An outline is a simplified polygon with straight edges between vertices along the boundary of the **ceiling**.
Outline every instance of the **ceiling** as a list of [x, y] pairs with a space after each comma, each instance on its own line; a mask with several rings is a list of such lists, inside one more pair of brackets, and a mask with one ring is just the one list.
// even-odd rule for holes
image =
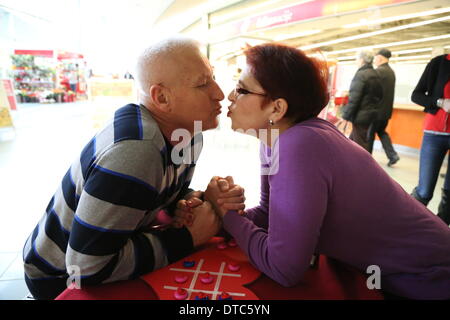
[[[329, 58], [335, 58], [344, 63], [353, 59], [360, 48], [367, 48], [375, 50], [385, 47], [393, 51], [393, 61], [429, 60], [432, 54], [450, 52], [450, 0], [422, 0], [380, 7], [374, 7], [369, 5], [371, 1], [366, 1], [369, 7], [357, 11], [336, 15], [331, 15], [274, 28], [246, 33], [231, 39], [217, 40], [213, 23], [209, 38], [211, 44], [220, 50], [219, 58], [239, 54], [240, 50], [239, 45], [246, 41], [250, 43], [254, 40], [259, 41], [279, 41], [309, 51], [319, 50]], [[220, 1], [222, 9], [231, 20], [242, 21], [249, 17], [289, 5], [295, 5], [300, 1], [276, 0], [259, 1], [253, 0], [244, 1]], [[190, 24], [190, 34], [200, 34], [193, 26], [205, 13], [210, 12], [212, 23], [223, 18], [207, 6], [211, 1], [197, 0], [193, 4], [202, 5], [204, 10], [192, 15], [184, 14], [187, 19], [180, 30], [187, 29]], [[168, 19], [173, 14], [180, 18], [187, 9], [192, 7], [184, 1], [173, 1], [171, 5], [159, 18], [160, 23]]]
[[[150, 1], [146, 0], [116, 1], [100, 0], [95, 1], [83, 0], [66, 0], [57, 5], [52, 4], [52, 0], [0, 0], [0, 6], [19, 13], [33, 14], [43, 19], [64, 21], [70, 18], [60, 13], [69, 7], [79, 8], [72, 16], [79, 15], [82, 50], [87, 53], [89, 48], [95, 48], [99, 38], [105, 38], [103, 48], [121, 43], [130, 48], [140, 38], [190, 30], [189, 34], [204, 39], [205, 15], [210, 19], [209, 41], [213, 58], [238, 55], [243, 43], [257, 41], [278, 41], [309, 51], [319, 50], [326, 55], [328, 59], [336, 59], [342, 63], [350, 62], [360, 48], [370, 48], [376, 50], [382, 47], [387, 47], [395, 54], [391, 60], [400, 62], [421, 60], [428, 61], [432, 55], [450, 51], [450, 0], [421, 0], [383, 6], [370, 6], [369, 3], [382, 3], [374, 0], [359, 1], [368, 4], [367, 8], [340, 14], [326, 16], [279, 26], [275, 28], [253, 31], [226, 39], [219, 39], [217, 28], [235, 22], [244, 21], [250, 17], [290, 6], [315, 1], [287, 0], [169, 0]], [[129, 37], [135, 30], [139, 30], [136, 37]], [[355, 0], [348, 0], [345, 5]]]
[[[259, 36], [273, 40], [285, 39], [281, 42], [307, 50], [319, 50], [329, 57], [336, 57], [342, 61], [352, 59], [359, 49], [366, 48], [375, 50], [385, 47], [394, 53], [394, 60], [404, 61], [408, 59], [422, 59], [429, 60], [433, 49], [439, 49], [449, 53], [450, 45], [450, 3], [443, 1], [434, 1], [435, 6], [429, 6], [423, 7], [425, 1], [411, 5], [407, 8], [403, 5], [379, 11], [377, 15], [367, 18], [367, 12], [350, 14], [345, 16], [325, 18], [315, 22], [300, 24], [259, 33]], [[295, 37], [295, 34], [301, 32], [305, 33], [312, 30], [318, 33], [307, 36]]]

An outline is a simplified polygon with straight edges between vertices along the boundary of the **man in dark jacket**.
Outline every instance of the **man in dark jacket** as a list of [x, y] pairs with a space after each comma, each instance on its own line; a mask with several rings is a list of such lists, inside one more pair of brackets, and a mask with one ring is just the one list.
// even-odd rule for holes
[[352, 123], [352, 131], [349, 138], [357, 143], [372, 154], [374, 135], [374, 124], [378, 117], [379, 108], [383, 95], [383, 90], [380, 79], [377, 73], [373, 68], [372, 64], [373, 60], [373, 54], [368, 51], [361, 51], [357, 57], [357, 62], [359, 67], [351, 83], [349, 93], [349, 99], [348, 104], [343, 107], [342, 117]]
[[391, 67], [389, 65], [389, 59], [391, 56], [391, 52], [387, 49], [381, 49], [376, 55], [374, 59], [374, 63], [377, 68], [376, 71], [380, 77], [383, 90], [383, 98], [380, 104], [380, 108], [379, 117], [374, 125], [374, 130], [380, 139], [384, 150], [389, 160], [388, 165], [389, 167], [398, 162], [400, 158], [393, 147], [391, 140], [388, 134], [385, 130], [392, 115], [396, 79], [395, 74]]

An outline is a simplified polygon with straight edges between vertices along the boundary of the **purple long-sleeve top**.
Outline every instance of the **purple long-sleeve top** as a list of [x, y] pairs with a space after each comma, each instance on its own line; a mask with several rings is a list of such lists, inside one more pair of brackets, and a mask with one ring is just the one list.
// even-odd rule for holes
[[[381, 288], [396, 295], [417, 299], [450, 299], [450, 230], [448, 226], [424, 206], [413, 198], [379, 166], [369, 153], [343, 135], [329, 122], [315, 118], [295, 125], [281, 134], [271, 149], [261, 143], [261, 154], [262, 170], [267, 170], [267, 162], [274, 168], [273, 160], [280, 161], [277, 174], [261, 174], [261, 196], [260, 205], [247, 211], [243, 217], [234, 212], [228, 212], [224, 217], [224, 227], [233, 236], [255, 266], [268, 276], [284, 286], [291, 286], [299, 283], [309, 266], [312, 254], [324, 254], [366, 272], [368, 266], [375, 265], [381, 269]], [[278, 156], [274, 155], [278, 147]], [[275, 150], [271, 156], [269, 150]]]

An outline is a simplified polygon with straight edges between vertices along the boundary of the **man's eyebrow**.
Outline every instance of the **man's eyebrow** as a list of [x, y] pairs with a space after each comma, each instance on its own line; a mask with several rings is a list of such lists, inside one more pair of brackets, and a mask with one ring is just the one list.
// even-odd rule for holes
[[199, 77], [194, 78], [196, 83], [201, 82], [207, 81], [211, 78], [213, 78], [213, 75], [211, 74], [203, 74], [201, 75], [197, 76]]

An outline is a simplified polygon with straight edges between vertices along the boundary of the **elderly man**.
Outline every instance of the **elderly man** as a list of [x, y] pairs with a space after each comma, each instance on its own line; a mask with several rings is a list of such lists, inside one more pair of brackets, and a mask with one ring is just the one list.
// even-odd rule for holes
[[349, 99], [348, 104], [343, 107], [343, 112], [342, 117], [352, 123], [352, 131], [349, 138], [357, 143], [372, 154], [374, 135], [374, 123], [378, 117], [380, 102], [383, 96], [383, 91], [380, 79], [372, 65], [373, 59], [373, 54], [369, 51], [361, 51], [357, 56], [357, 63], [359, 68], [351, 82], [349, 93]]
[[389, 160], [387, 164], [389, 167], [398, 162], [400, 158], [393, 146], [390, 138], [386, 130], [390, 118], [391, 118], [393, 109], [395, 86], [396, 79], [395, 74], [389, 64], [389, 60], [391, 56], [390, 50], [383, 48], [375, 55], [374, 63], [376, 67], [376, 71], [380, 77], [383, 88], [383, 98], [380, 104], [380, 111], [379, 116], [374, 126], [374, 131], [380, 139], [383, 148]]
[[[140, 105], [129, 104], [115, 111], [114, 119], [94, 136], [68, 170], [39, 223], [27, 240], [23, 252], [26, 282], [31, 293], [36, 299], [53, 299], [64, 290], [74, 276], [81, 280], [81, 284], [97, 284], [134, 278], [178, 260], [192, 252], [193, 248], [204, 243], [220, 229], [220, 223], [210, 204], [199, 200], [203, 192], [188, 189], [194, 171], [196, 158], [202, 145], [201, 132], [182, 148], [178, 148], [179, 130], [194, 136], [194, 121], [201, 121], [202, 130], [214, 129], [218, 124], [217, 116], [221, 111], [220, 102], [225, 96], [215, 81], [207, 58], [200, 52], [198, 43], [189, 39], [176, 37], [159, 42], [145, 50], [137, 63], [137, 81], [141, 89]], [[191, 202], [196, 220], [186, 221], [187, 214], [182, 214], [184, 225], [179, 228], [155, 228], [156, 217], [163, 208], [173, 215], [176, 207], [186, 212]], [[234, 202], [226, 209], [243, 210], [243, 203]], [[235, 195], [241, 197], [243, 191], [236, 187], [228, 193], [231, 198]], [[180, 153], [183, 161], [173, 161]]]

